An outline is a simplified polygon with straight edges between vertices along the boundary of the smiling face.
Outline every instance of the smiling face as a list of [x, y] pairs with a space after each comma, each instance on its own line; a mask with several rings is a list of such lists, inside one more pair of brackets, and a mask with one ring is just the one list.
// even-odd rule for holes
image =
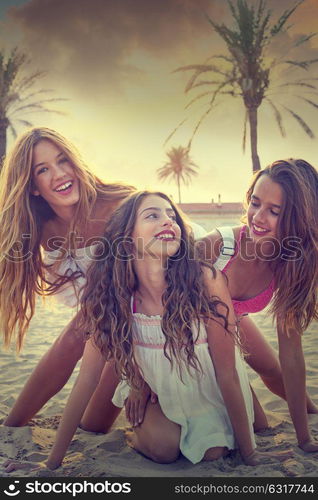
[[247, 219], [250, 237], [256, 242], [260, 241], [277, 239], [278, 235], [278, 221], [280, 213], [282, 209], [283, 201], [283, 191], [281, 187], [278, 183], [272, 181], [269, 176], [265, 174], [258, 179], [254, 187], [251, 197], [247, 213]]
[[174, 255], [178, 250], [180, 246], [181, 230], [176, 221], [176, 216], [175, 212], [167, 200], [157, 195], [148, 195], [142, 201], [138, 209], [132, 237], [139, 256], [149, 256], [157, 258], [165, 258]]
[[79, 200], [79, 185], [77, 177], [71, 164], [65, 154], [52, 141], [45, 139], [41, 139], [36, 145], [33, 150], [32, 165], [33, 173], [32, 177], [33, 185], [33, 189], [32, 194], [36, 196], [42, 196], [57, 214], [61, 209], [74, 206]]

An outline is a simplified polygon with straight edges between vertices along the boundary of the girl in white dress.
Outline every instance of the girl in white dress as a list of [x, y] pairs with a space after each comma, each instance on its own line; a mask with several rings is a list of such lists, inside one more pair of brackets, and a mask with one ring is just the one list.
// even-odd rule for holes
[[[71, 307], [77, 306], [77, 299], [81, 286], [85, 281], [85, 273], [92, 260], [92, 245], [101, 239], [110, 216], [114, 210], [135, 188], [124, 184], [103, 182], [88, 169], [74, 145], [66, 138], [54, 130], [42, 126], [27, 131], [19, 137], [4, 160], [0, 175], [0, 328], [5, 345], [16, 342], [17, 350], [21, 349], [31, 320], [35, 312], [37, 296], [52, 294]], [[65, 385], [82, 354], [85, 346], [82, 333], [77, 327], [78, 314], [75, 309], [73, 318], [46, 353], [42, 357], [27, 381], [4, 423], [8, 426], [23, 426]], [[111, 403], [111, 398], [118, 382], [110, 363], [102, 373], [108, 381], [109, 397], [105, 396], [105, 386], [102, 400], [98, 387], [83, 417], [82, 425], [87, 429], [105, 431], [112, 425], [119, 412]], [[103, 413], [103, 424], [102, 429], [97, 417]]]
[[[112, 359], [122, 379], [115, 392], [113, 402], [120, 407], [129, 401], [131, 407], [135, 405], [145, 385], [157, 394], [159, 400], [154, 403], [148, 401], [143, 422], [132, 431], [131, 446], [156, 462], [167, 463], [176, 460], [181, 451], [192, 463], [220, 458], [237, 447], [245, 464], [257, 465], [269, 458], [285, 458], [278, 455], [256, 451], [253, 429], [253, 403], [239, 343], [234, 314], [225, 279], [220, 272], [195, 258], [194, 239], [176, 207], [165, 194], [145, 191], [131, 195], [114, 214], [109, 224], [102, 243], [96, 249], [96, 260], [87, 272], [87, 283], [81, 298], [82, 322], [81, 326], [89, 335], [85, 348], [79, 375], [68, 401], [59, 426], [55, 443], [46, 464], [51, 469], [57, 468], [61, 463], [87, 404], [99, 380], [105, 361]], [[7, 471], [25, 467], [25, 464], [9, 461], [5, 465]]]

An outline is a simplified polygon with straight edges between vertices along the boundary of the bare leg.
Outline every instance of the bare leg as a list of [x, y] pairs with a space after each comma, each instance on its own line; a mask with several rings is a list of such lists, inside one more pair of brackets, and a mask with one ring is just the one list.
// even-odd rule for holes
[[82, 356], [84, 348], [84, 342], [81, 334], [76, 327], [77, 324], [78, 314], [67, 326], [52, 346], [42, 358], [32, 373], [5, 421], [3, 425], [12, 426], [23, 426], [42, 408], [47, 401], [62, 389], [71, 375], [78, 361]]
[[[148, 401], [143, 422], [140, 426], [134, 428], [133, 432], [129, 439], [129, 444], [135, 449], [154, 461], [160, 463], [170, 463], [175, 461], [179, 457], [180, 451], [180, 426], [167, 418], [162, 411], [159, 403], [152, 403]], [[229, 451], [224, 447], [215, 447], [207, 449], [202, 460], [207, 461], [215, 460], [226, 455]]]
[[250, 386], [252, 394], [253, 399], [254, 417], [254, 422], [253, 426], [254, 428], [254, 432], [257, 432], [265, 429], [269, 427], [268, 423], [267, 418], [261, 405], [260, 404], [258, 399], [252, 387], [253, 386]]
[[128, 437], [128, 444], [152, 460], [159, 463], [170, 463], [174, 461], [178, 458], [180, 451], [179, 447], [180, 439], [180, 426], [166, 418], [161, 409], [159, 403], [151, 403], [148, 401], [143, 422], [139, 426], [134, 428], [133, 432]]
[[115, 406], [111, 401], [115, 390], [119, 382], [119, 379], [116, 373], [113, 362], [106, 362], [98, 385], [88, 405], [82, 418], [80, 427], [86, 431], [107, 433], [122, 409]]
[[[249, 354], [246, 359], [247, 363], [259, 374], [265, 384], [273, 393], [286, 400], [286, 397], [281, 368], [278, 357], [275, 351], [266, 340], [258, 328], [249, 317], [244, 317], [240, 322], [240, 327], [242, 334], [242, 339]], [[307, 393], [307, 413], [317, 413], [318, 409]]]
[[210, 448], [206, 451], [204, 456], [202, 460], [205, 461], [213, 461], [226, 456], [228, 455], [228, 448], [224, 447], [212, 447], [214, 448]]

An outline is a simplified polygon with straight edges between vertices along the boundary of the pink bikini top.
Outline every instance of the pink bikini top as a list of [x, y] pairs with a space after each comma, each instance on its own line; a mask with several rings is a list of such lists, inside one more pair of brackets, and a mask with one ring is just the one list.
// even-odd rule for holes
[[[233, 260], [236, 256], [240, 249], [243, 234], [246, 232], [247, 226], [242, 226], [240, 231], [238, 244], [236, 246], [234, 235], [232, 228], [226, 227], [217, 228], [223, 239], [223, 246], [219, 257], [214, 265], [218, 269], [225, 273]], [[245, 300], [238, 300], [232, 299], [232, 301], [235, 313], [239, 316], [258, 312], [264, 309], [270, 302], [273, 296], [275, 288], [274, 277], [267, 288], [257, 295]]]

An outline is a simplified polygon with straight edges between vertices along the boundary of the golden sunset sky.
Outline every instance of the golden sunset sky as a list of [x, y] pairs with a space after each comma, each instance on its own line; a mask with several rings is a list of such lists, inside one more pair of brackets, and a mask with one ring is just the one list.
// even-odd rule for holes
[[[8, 49], [17, 44], [30, 58], [30, 70], [47, 70], [47, 76], [39, 82], [42, 87], [56, 90], [54, 96], [70, 99], [50, 107], [65, 111], [65, 115], [43, 114], [29, 114], [25, 117], [35, 125], [54, 128], [74, 142], [93, 171], [105, 180], [129, 182], [140, 188], [160, 189], [177, 199], [177, 189], [173, 182], [158, 183], [156, 170], [166, 162], [166, 151], [172, 146], [186, 146], [199, 116], [204, 111], [207, 100], [203, 99], [185, 111], [185, 106], [197, 93], [184, 94], [184, 89], [191, 73], [173, 73], [177, 67], [195, 63], [203, 63], [209, 56], [227, 53], [225, 46], [202, 14], [202, 8], [217, 22], [231, 22], [226, 0], [1, 0], [0, 13], [0, 44]], [[224, 97], [202, 125], [193, 141], [191, 152], [192, 160], [200, 167], [198, 175], [189, 187], [182, 187], [182, 202], [209, 202], [220, 194], [223, 201], [241, 201], [251, 177], [251, 164], [248, 141], [245, 156], [242, 151], [242, 139], [244, 108], [240, 98]], [[288, 113], [284, 114], [287, 138], [281, 137], [270, 107], [263, 103], [259, 113], [259, 155], [263, 166], [275, 160], [288, 157], [302, 157], [317, 167], [317, 138], [310, 139]], [[302, 35], [318, 31], [318, 0], [305, 0], [290, 19], [291, 29], [275, 41], [270, 57], [284, 54], [285, 49]], [[283, 92], [273, 98], [276, 104], [284, 104], [304, 118], [315, 134], [318, 135], [318, 110], [293, 95], [289, 87], [285, 87]], [[318, 35], [285, 58], [304, 60], [318, 58]], [[273, 82], [276, 86], [295, 77], [318, 78], [318, 62], [311, 71], [293, 70], [283, 74], [273, 73]], [[275, 22], [284, 9], [294, 6], [295, 0], [267, 0]], [[165, 147], [164, 142], [174, 128], [185, 118], [187, 120]], [[318, 103], [318, 96], [301, 94]], [[24, 129], [20, 125], [16, 130], [21, 134]], [[258, 5], [258, 0], [249, 0], [251, 4]], [[14, 140], [9, 136], [9, 149]]]

